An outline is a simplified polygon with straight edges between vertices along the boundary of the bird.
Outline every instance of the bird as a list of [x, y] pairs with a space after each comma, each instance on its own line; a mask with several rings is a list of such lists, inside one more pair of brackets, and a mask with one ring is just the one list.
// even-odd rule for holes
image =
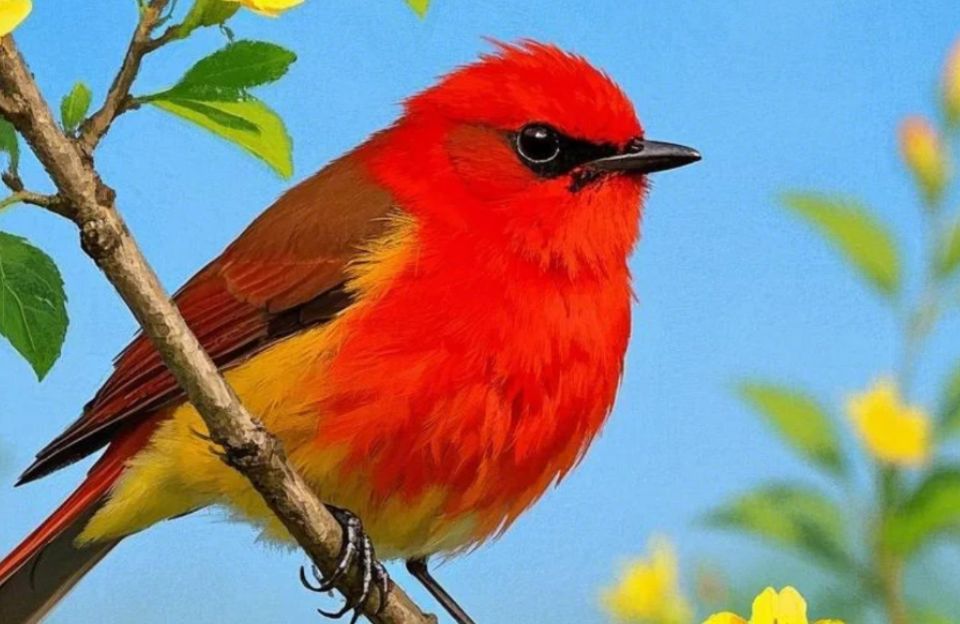
[[[407, 568], [460, 624], [474, 621], [429, 571], [429, 558], [456, 556], [499, 536], [547, 490], [576, 466], [610, 414], [621, 381], [630, 332], [633, 289], [627, 261], [638, 241], [649, 174], [699, 161], [696, 149], [647, 139], [631, 101], [615, 82], [583, 57], [550, 44], [527, 39], [494, 46], [404, 101], [398, 120], [284, 193], [173, 296], [182, 316], [245, 405], [281, 442], [296, 469], [344, 527], [344, 545], [337, 571], [358, 564], [364, 571], [364, 601], [373, 583], [388, 591], [389, 579], [376, 559], [405, 560]], [[22, 486], [105, 448], [75, 492], [0, 563], [0, 622], [37, 622], [117, 543], [153, 525], [207, 507], [222, 507], [279, 543], [292, 539], [245, 478], [223, 463], [206, 437], [206, 427], [149, 341], [140, 334], [117, 356], [112, 373], [76, 421], [38, 453], [17, 483]], [[360, 614], [360, 603], [348, 601], [337, 615]]]

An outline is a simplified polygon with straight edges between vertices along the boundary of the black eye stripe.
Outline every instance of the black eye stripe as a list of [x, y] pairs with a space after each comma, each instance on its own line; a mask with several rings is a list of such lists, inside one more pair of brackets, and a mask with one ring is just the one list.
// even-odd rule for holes
[[[526, 126], [517, 132], [508, 133], [508, 137], [521, 162], [539, 176], [545, 178], [553, 178], [567, 174], [579, 166], [589, 161], [614, 155], [619, 152], [615, 145], [607, 143], [595, 143], [571, 137], [559, 132], [547, 124], [535, 123]], [[521, 146], [521, 140], [525, 131], [531, 136], [531, 129], [535, 129], [537, 137], [542, 136], [542, 131], [546, 130], [552, 133], [556, 140], [557, 150], [555, 156], [549, 159], [533, 158], [526, 154]]]

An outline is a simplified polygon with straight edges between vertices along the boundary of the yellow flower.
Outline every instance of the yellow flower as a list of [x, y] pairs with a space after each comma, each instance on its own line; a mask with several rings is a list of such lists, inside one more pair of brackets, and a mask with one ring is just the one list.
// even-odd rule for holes
[[[735, 614], [728, 612], [714, 614], [706, 620], [703, 624], [808, 624], [806, 602], [796, 589], [789, 586], [782, 589], [779, 593], [772, 587], [767, 588], [755, 598], [752, 607], [752, 614], [749, 621]], [[838, 620], [818, 620], [812, 624], [843, 624]]]
[[892, 464], [904, 466], [916, 466], [925, 463], [931, 454], [930, 429], [930, 418], [921, 408], [904, 405], [895, 383], [889, 379], [881, 379], [865, 392], [850, 399], [848, 403], [848, 412], [864, 444], [877, 459]]
[[0, 36], [5, 36], [14, 30], [29, 14], [32, 8], [31, 0], [0, 0]]
[[901, 154], [910, 171], [916, 179], [925, 196], [930, 200], [937, 200], [943, 191], [949, 176], [949, 167], [945, 151], [936, 132], [926, 119], [914, 116], [903, 121], [900, 128], [900, 142]]
[[229, 2], [239, 3], [243, 6], [263, 15], [274, 17], [279, 16], [281, 13], [302, 3], [305, 0], [226, 0]]
[[954, 45], [944, 69], [942, 91], [943, 103], [948, 125], [956, 128], [960, 123], [960, 38]]
[[692, 620], [692, 609], [679, 588], [677, 556], [669, 541], [664, 538], [653, 538], [649, 544], [650, 556], [645, 559], [638, 559], [628, 564], [616, 585], [604, 590], [601, 597], [602, 603], [609, 613], [619, 621], [658, 624], [686, 624]]

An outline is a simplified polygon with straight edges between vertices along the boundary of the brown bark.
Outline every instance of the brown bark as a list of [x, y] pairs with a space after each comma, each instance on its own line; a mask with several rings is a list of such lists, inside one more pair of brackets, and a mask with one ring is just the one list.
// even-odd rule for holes
[[[60, 129], [10, 35], [0, 40], [0, 112], [17, 128], [53, 180], [59, 193], [37, 202], [72, 220], [79, 228], [81, 245], [120, 294], [206, 423], [212, 441], [224, 449], [224, 461], [245, 475], [305, 552], [323, 573], [331, 574], [341, 547], [341, 527], [287, 461], [281, 445], [243, 406], [183, 320], [132, 237], [115, 205], [115, 192], [99, 178], [91, 153], [116, 116], [123, 112], [143, 54], [157, 47], [149, 36], [165, 3], [154, 1], [142, 15], [127, 56], [102, 108], [83, 125], [77, 139], [68, 138]], [[436, 621], [434, 616], [424, 614], [396, 584], [378, 615], [380, 596], [376, 590], [362, 610], [370, 620], [379, 624], [422, 624]], [[336, 585], [346, 596], [358, 596], [359, 582], [353, 573]]]

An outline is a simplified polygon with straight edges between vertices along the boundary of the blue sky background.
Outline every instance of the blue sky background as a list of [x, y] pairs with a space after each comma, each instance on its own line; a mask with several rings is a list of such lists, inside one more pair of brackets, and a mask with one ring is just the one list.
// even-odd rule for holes
[[[285, 117], [295, 142], [295, 179], [303, 178], [395, 117], [400, 99], [490, 47], [480, 37], [542, 39], [582, 53], [617, 79], [634, 101], [650, 137], [694, 145], [705, 155], [702, 164], [657, 177], [649, 200], [642, 244], [631, 262], [639, 298], [623, 387], [612, 419], [580, 468], [497, 542], [440, 568], [439, 575], [479, 622], [603, 623], [596, 596], [624, 559], [643, 550], [651, 532], [665, 532], [677, 541], [689, 581], [698, 560], [715, 561], [752, 592], [761, 583], [795, 583], [812, 594], [829, 582], [796, 563], [763, 566], [774, 554], [752, 541], [706, 530], [696, 524], [697, 515], [742, 490], [769, 479], [818, 480], [811, 470], [789, 455], [730, 392], [737, 379], [753, 375], [800, 384], [834, 405], [894, 365], [896, 333], [888, 311], [811, 231], [777, 206], [776, 194], [792, 187], [848, 191], [863, 197], [896, 229], [910, 264], [920, 258], [919, 223], [914, 194], [896, 156], [895, 124], [908, 112], [931, 113], [942, 59], [960, 27], [954, 2], [851, 2], [681, 1], [436, 0], [425, 20], [419, 20], [398, 0], [368, 3], [312, 0], [277, 21], [243, 13], [231, 24], [239, 37], [278, 41], [300, 56], [286, 79], [258, 93]], [[203, 512], [155, 528], [124, 543], [68, 597], [51, 623], [314, 622], [318, 598], [301, 589], [295, 574], [304, 557], [255, 544], [252, 530]], [[98, 164], [164, 284], [173, 290], [229, 241], [288, 184], [232, 146], [147, 108], [118, 121], [99, 153]], [[112, 357], [134, 333], [134, 320], [79, 248], [72, 225], [22, 207], [0, 215], [0, 228], [29, 237], [56, 258], [65, 276], [72, 323], [61, 360], [41, 385], [9, 348], [0, 348], [0, 511], [0, 552], [10, 549], [75, 486], [87, 463], [21, 489], [11, 488], [16, 474], [39, 448], [71, 421], [107, 375]], [[134, 1], [40, 1], [16, 37], [48, 97], [57, 102], [76, 79], [84, 79], [100, 99], [121, 56], [135, 17]], [[137, 92], [168, 87], [195, 59], [221, 45], [222, 35], [207, 32], [148, 59]], [[960, 325], [955, 317], [941, 327], [919, 371], [916, 398], [932, 404], [941, 378], [958, 354]], [[920, 584], [936, 592], [936, 562], [920, 565]], [[42, 171], [28, 159], [23, 175], [33, 187], [46, 184]], [[397, 579], [431, 610], [435, 605], [396, 567]]]

